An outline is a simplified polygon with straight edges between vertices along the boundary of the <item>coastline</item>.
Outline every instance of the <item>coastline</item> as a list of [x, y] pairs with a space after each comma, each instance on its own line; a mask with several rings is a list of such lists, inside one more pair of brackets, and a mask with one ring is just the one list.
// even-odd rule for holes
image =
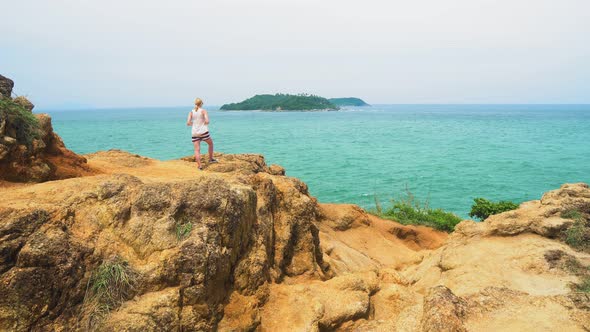
[[[262, 153], [270, 162], [283, 164], [295, 176], [309, 184], [314, 195], [322, 202], [347, 202], [373, 209], [375, 193], [384, 202], [404, 194], [406, 186], [421, 200], [430, 199], [430, 205], [448, 210], [466, 218], [474, 197], [480, 196], [494, 200], [529, 201], [566, 182], [590, 182], [590, 147], [575, 142], [590, 140], [590, 132], [584, 129], [590, 124], [590, 108], [541, 106], [459, 106], [388, 105], [368, 107], [361, 110], [344, 110], [336, 112], [300, 112], [212, 111], [212, 134], [217, 147], [228, 153]], [[115, 148], [162, 160], [167, 160], [190, 154], [193, 147], [185, 142], [189, 134], [179, 119], [187, 115], [184, 109], [101, 110], [100, 116], [95, 112], [52, 112], [55, 127], [71, 149], [82, 154]], [[549, 130], [556, 133], [550, 136], [541, 134]], [[153, 132], [153, 128], [158, 128], [158, 134], [142, 135]], [[462, 176], [457, 178], [455, 170], [462, 170]]]

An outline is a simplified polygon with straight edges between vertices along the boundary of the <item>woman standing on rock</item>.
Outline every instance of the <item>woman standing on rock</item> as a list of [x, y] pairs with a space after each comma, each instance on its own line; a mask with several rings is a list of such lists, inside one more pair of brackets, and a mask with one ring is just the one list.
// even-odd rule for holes
[[195, 98], [195, 107], [188, 115], [187, 122], [187, 126], [192, 126], [192, 140], [195, 152], [195, 160], [197, 163], [199, 170], [202, 170], [200, 154], [200, 142], [203, 141], [208, 144], [209, 163], [214, 163], [218, 161], [213, 156], [213, 142], [208, 129], [209, 119], [208, 112], [200, 107], [204, 104], [200, 98]]

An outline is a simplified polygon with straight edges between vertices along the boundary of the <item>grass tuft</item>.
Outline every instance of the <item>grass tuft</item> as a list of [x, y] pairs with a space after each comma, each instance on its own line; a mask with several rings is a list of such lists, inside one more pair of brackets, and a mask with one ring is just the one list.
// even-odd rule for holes
[[189, 221], [180, 221], [176, 226], [176, 237], [178, 241], [180, 241], [186, 238], [191, 233], [193, 226], [193, 224]]
[[137, 281], [137, 274], [131, 268], [127, 262], [118, 257], [114, 257], [104, 262], [94, 270], [89, 280], [87, 291], [84, 300], [84, 311], [88, 316], [88, 327], [94, 326], [99, 322], [112, 310], [117, 307], [131, 296]]
[[572, 247], [577, 248], [582, 247], [584, 244], [585, 246], [586, 230], [582, 221], [577, 221], [565, 231], [565, 242]]
[[582, 219], [583, 217], [581, 213], [581, 212], [576, 209], [567, 209], [560, 213], [562, 218], [575, 220], [577, 221]]
[[561, 215], [562, 218], [571, 219], [575, 221], [569, 228], [565, 230], [563, 239], [567, 244], [576, 249], [590, 251], [590, 226], [582, 213], [577, 209], [567, 209], [562, 212]]

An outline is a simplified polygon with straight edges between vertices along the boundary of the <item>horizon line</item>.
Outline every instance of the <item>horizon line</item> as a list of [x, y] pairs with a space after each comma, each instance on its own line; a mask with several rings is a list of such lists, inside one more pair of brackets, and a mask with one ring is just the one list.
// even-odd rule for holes
[[[369, 104], [369, 106], [346, 106], [343, 108], [352, 107], [352, 108], [356, 107], [360, 108], [365, 107], [381, 106], [404, 105], [424, 105], [429, 106], [444, 105], [451, 106], [449, 105], [464, 106], [481, 106], [485, 105], [496, 106], [529, 105], [533, 105], [540, 106], [544, 105], [549, 106], [555, 105], [564, 106], [590, 106], [590, 102], [586, 103], [381, 103]], [[73, 111], [96, 110], [104, 110], [119, 109], [123, 110], [128, 109], [149, 109], [172, 108], [180, 108], [191, 107], [188, 105], [178, 105], [172, 106], [168, 105], [166, 106], [114, 106], [96, 107], [92, 106], [72, 107], [61, 107], [63, 108], [54, 107], [44, 108], [40, 107], [35, 109], [35, 111]], [[220, 107], [224, 104], [220, 105], [212, 104], [207, 107]]]

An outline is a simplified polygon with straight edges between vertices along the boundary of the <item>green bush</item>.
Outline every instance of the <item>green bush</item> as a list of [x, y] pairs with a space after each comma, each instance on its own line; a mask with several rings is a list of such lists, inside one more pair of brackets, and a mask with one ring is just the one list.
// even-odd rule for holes
[[513, 202], [509, 201], [505, 201], [493, 202], [488, 200], [484, 198], [475, 198], [469, 216], [483, 220], [487, 219], [491, 215], [493, 215], [512, 210], [517, 209], [519, 205]]
[[[407, 192], [406, 196], [398, 200], [392, 200], [392, 206], [377, 215], [381, 217], [388, 219], [394, 220], [402, 224], [422, 225], [431, 227], [443, 231], [452, 232], [457, 224], [463, 220], [460, 217], [450, 212], [445, 211], [441, 209], [433, 209], [428, 206], [428, 202], [422, 204], [414, 198], [411, 192]], [[379, 205], [378, 210], [382, 209]]]
[[29, 111], [22, 106], [10, 99], [6, 98], [4, 99], [0, 99], [0, 121], [5, 119], [8, 125], [16, 128], [17, 140], [30, 146], [33, 139], [39, 137], [39, 123], [37, 118]]

